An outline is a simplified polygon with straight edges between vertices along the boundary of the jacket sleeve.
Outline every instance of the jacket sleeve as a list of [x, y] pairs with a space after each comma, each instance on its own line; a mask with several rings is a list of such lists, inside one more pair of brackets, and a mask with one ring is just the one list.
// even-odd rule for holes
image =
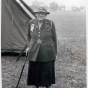
[[52, 30], [51, 29], [52, 33], [52, 38], [54, 42], [55, 46], [55, 52], [57, 56], [57, 40], [56, 31], [55, 27], [54, 22], [51, 22]]
[[31, 39], [30, 30], [30, 21], [28, 24], [28, 28], [27, 39], [27, 47], [28, 47]]

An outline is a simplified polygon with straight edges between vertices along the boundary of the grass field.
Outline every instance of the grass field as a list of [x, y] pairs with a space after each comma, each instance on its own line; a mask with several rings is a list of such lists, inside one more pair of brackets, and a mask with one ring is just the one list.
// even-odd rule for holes
[[[57, 13], [50, 13], [52, 14], [47, 17], [48, 18], [54, 21], [56, 28], [57, 33], [58, 47], [58, 51], [57, 58], [55, 63], [56, 77], [56, 84], [51, 86], [51, 88], [86, 88], [86, 17], [85, 13], [81, 12], [59, 12]], [[20, 70], [22, 66], [24, 59], [24, 57], [23, 56], [19, 62], [15, 62], [15, 58], [17, 57], [2, 56], [2, 76], [3, 88], [11, 88], [12, 86], [16, 86], [17, 81], [20, 74]], [[21, 88], [28, 88], [26, 84], [27, 72], [28, 67], [28, 63], [27, 61], [25, 68], [20, 84]]]

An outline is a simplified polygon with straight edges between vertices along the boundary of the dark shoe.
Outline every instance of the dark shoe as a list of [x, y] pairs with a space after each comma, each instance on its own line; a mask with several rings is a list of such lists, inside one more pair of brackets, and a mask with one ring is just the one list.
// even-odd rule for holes
[[49, 86], [45, 88], [50, 88], [50, 86]]

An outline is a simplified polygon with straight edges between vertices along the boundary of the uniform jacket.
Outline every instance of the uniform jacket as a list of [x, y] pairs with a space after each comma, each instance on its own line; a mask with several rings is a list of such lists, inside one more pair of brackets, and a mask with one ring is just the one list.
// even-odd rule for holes
[[[53, 60], [57, 59], [56, 58], [57, 50], [57, 41], [55, 27], [53, 22], [47, 19], [44, 19], [42, 24], [40, 28], [40, 29], [39, 31], [38, 20], [36, 19], [34, 19], [30, 21], [28, 25], [28, 35], [27, 44], [29, 48], [28, 55], [28, 59], [31, 61], [43, 62], [47, 62]], [[42, 40], [41, 41], [39, 44], [38, 39]]]

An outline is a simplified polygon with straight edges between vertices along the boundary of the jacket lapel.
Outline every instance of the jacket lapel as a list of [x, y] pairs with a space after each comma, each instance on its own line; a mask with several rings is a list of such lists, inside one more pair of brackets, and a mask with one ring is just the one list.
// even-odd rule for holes
[[38, 22], [38, 20], [36, 18], [35, 26], [37, 30], [39, 29]]
[[[40, 28], [40, 30], [43, 30], [46, 26], [46, 19], [44, 19], [42, 24]], [[38, 20], [36, 20], [35, 25], [36, 29], [39, 30]]]
[[42, 24], [40, 28], [40, 30], [43, 30], [45, 27], [45, 19], [44, 19]]

